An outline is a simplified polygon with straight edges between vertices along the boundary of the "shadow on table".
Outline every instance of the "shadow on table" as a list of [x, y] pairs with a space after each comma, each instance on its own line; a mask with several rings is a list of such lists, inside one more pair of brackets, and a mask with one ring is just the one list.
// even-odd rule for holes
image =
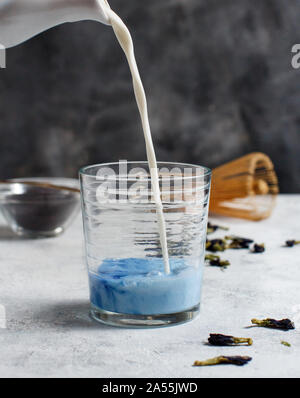
[[[40, 239], [42, 238], [35, 238], [24, 236], [16, 235], [18, 234], [14, 233], [10, 227], [5, 225], [0, 225], [0, 241], [23, 241], [36, 239]], [[46, 237], [45, 237], [43, 239], [50, 239]]]
[[24, 236], [20, 236], [13, 232], [10, 227], [9, 227], [5, 225], [0, 225], [0, 241], [19, 241], [40, 239], [51, 239], [48, 237], [43, 237], [35, 238]]
[[7, 226], [5, 225], [0, 225], [0, 240], [4, 241], [17, 240], [24, 240], [24, 238], [17, 235]]
[[74, 301], [66, 303], [44, 304], [40, 307], [39, 312], [34, 312], [32, 321], [38, 327], [44, 327], [56, 329], [62, 328], [71, 329], [107, 329], [112, 327], [99, 323], [91, 319], [89, 315], [90, 305], [89, 301], [79, 301], [73, 302]]

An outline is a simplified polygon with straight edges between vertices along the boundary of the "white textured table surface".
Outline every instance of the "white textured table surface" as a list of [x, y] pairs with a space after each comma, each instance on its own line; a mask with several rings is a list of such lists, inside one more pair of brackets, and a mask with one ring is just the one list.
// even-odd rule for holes
[[[228, 251], [221, 257], [231, 260], [231, 264], [225, 272], [215, 267], [205, 266], [201, 312], [199, 317], [192, 322], [171, 328], [144, 330], [121, 329], [103, 326], [90, 320], [88, 314], [88, 284], [83, 255], [83, 241], [81, 220], [80, 216], [66, 233], [59, 238], [36, 240], [17, 240], [4, 225], [0, 226], [0, 313], [6, 312], [6, 329], [0, 314], [0, 377], [7, 377], [300, 377], [300, 245], [293, 248], [281, 247], [286, 239], [300, 239], [300, 195], [280, 195], [277, 206], [270, 219], [257, 223], [231, 219], [212, 219], [230, 227], [231, 234], [253, 238], [259, 243], [266, 243], [266, 253], [253, 255], [246, 250]], [[248, 355], [253, 357], [253, 361], [242, 367], [227, 365], [197, 368], [192, 367], [193, 361], [220, 355]], [[254, 338], [253, 347], [211, 347], [204, 344], [209, 334], [214, 332]], [[295, 321], [296, 330], [287, 332], [256, 327], [246, 328], [253, 317], [261, 318], [266, 317], [282, 318], [289, 317]], [[282, 346], [281, 339], [291, 343], [291, 347]]]

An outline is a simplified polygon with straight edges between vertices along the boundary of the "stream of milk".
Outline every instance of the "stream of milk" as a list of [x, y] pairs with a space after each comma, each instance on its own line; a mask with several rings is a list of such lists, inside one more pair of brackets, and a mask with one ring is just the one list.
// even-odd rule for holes
[[160, 194], [158, 171], [155, 152], [152, 139], [149, 121], [147, 103], [145, 92], [140, 76], [135, 57], [133, 42], [129, 30], [119, 16], [111, 9], [106, 0], [104, 0], [105, 5], [105, 11], [120, 45], [126, 56], [132, 77], [135, 96], [141, 119], [145, 139], [147, 156], [150, 172], [153, 195], [156, 206], [156, 210], [159, 230], [160, 241], [164, 262], [164, 269], [166, 274], [170, 273], [167, 239], [166, 234], [166, 226], [163, 211], [163, 207]]

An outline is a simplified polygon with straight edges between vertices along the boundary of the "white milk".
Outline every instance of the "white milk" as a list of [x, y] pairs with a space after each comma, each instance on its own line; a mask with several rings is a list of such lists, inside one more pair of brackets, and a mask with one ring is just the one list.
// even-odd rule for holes
[[105, 10], [107, 16], [111, 24], [115, 34], [126, 56], [128, 62], [132, 77], [135, 96], [141, 119], [145, 139], [147, 156], [151, 177], [151, 183], [155, 202], [158, 221], [160, 240], [164, 262], [165, 273], [170, 273], [168, 250], [166, 232], [166, 227], [163, 212], [163, 206], [161, 201], [157, 166], [156, 157], [152, 140], [151, 132], [148, 115], [147, 102], [142, 82], [140, 76], [135, 57], [133, 44], [131, 36], [126, 26], [117, 14], [113, 11], [111, 9], [106, 1], [107, 6]]

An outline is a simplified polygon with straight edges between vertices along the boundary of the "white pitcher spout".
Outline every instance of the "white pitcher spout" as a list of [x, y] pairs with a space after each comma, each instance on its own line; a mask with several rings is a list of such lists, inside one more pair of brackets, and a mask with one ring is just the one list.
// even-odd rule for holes
[[84, 20], [95, 20], [107, 25], [110, 24], [106, 14], [105, 9], [109, 6], [106, 0], [2, 0], [0, 4], [0, 44], [7, 48], [17, 45], [48, 29], [63, 23], [70, 22], [74, 22]]

